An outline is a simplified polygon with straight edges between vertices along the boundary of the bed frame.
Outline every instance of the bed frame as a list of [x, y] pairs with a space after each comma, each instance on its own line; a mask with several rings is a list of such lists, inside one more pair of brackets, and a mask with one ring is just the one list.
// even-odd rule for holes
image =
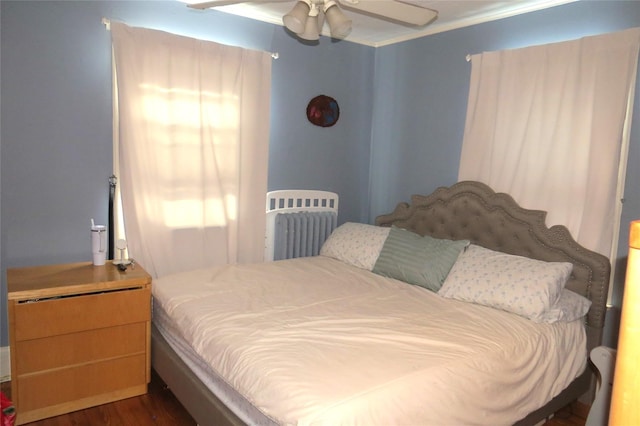
[[[450, 187], [441, 187], [429, 196], [413, 195], [411, 204], [400, 203], [391, 214], [376, 217], [376, 225], [383, 226], [394, 225], [412, 230], [422, 235], [451, 239], [467, 239], [474, 243], [491, 249], [546, 261], [567, 261], [573, 263], [574, 267], [566, 287], [590, 299], [592, 304], [585, 323], [587, 338], [588, 351], [601, 344], [610, 272], [610, 261], [604, 256], [584, 248], [574, 241], [566, 227], [557, 225], [549, 228], [545, 224], [546, 212], [523, 209], [509, 195], [495, 192], [485, 184], [465, 180]], [[152, 328], [152, 366], [180, 401], [200, 425], [243, 425], [242, 421], [211, 393], [172, 350], [157, 330]], [[593, 391], [595, 376], [592, 368], [587, 368], [584, 373], [547, 404], [515, 424], [520, 425], [534, 425], [580, 397]]]

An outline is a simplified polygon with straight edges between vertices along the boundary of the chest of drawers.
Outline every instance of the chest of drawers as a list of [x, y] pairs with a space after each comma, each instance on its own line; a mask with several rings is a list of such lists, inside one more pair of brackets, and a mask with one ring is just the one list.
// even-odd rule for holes
[[146, 393], [150, 377], [151, 277], [139, 266], [121, 273], [114, 265], [93, 266], [90, 262], [69, 264], [7, 269], [12, 398], [17, 414], [17, 425]]

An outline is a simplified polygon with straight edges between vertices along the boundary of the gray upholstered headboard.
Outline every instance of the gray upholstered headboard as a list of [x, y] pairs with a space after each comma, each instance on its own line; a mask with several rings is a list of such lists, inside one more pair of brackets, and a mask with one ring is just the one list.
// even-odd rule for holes
[[482, 182], [464, 181], [449, 187], [441, 187], [429, 196], [413, 195], [410, 205], [406, 203], [399, 203], [393, 213], [376, 217], [376, 224], [380, 226], [395, 225], [425, 235], [456, 240], [467, 239], [473, 243], [490, 249], [547, 261], [567, 261], [573, 263], [574, 268], [566, 287], [590, 299], [592, 304], [586, 320], [589, 351], [601, 344], [610, 272], [610, 262], [606, 257], [580, 246], [571, 236], [566, 227], [558, 225], [548, 228], [545, 223], [546, 212], [521, 208], [509, 195], [495, 192]]

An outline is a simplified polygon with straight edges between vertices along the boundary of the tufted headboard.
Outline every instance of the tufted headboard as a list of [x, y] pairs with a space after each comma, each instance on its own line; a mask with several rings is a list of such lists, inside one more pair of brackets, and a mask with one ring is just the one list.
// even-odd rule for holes
[[574, 240], [566, 227], [559, 225], [548, 228], [545, 223], [546, 212], [521, 208], [508, 194], [494, 192], [489, 186], [479, 182], [463, 181], [448, 187], [441, 187], [428, 196], [414, 195], [410, 204], [400, 203], [391, 214], [376, 217], [376, 225], [383, 226], [395, 225], [425, 235], [456, 240], [467, 239], [473, 243], [490, 249], [545, 261], [567, 261], [573, 263], [574, 267], [566, 287], [571, 290], [586, 297], [593, 302], [586, 319], [588, 351], [601, 344], [610, 272], [610, 262], [606, 257], [583, 247]]

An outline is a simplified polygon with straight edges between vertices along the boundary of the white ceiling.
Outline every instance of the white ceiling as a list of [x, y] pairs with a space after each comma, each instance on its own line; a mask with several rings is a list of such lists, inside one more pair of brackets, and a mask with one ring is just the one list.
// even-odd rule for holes
[[[572, 2], [578, 0], [509, 0], [505, 1], [485, 0], [441, 0], [437, 1], [421, 0], [405, 0], [403, 1], [438, 11], [438, 19], [423, 27], [411, 27], [364, 15], [348, 9], [343, 9], [344, 13], [352, 20], [352, 30], [345, 40], [369, 46], [378, 47], [400, 42], [454, 29], [534, 11]], [[295, 0], [245, 2], [241, 0], [237, 0], [242, 3], [216, 7], [217, 10], [282, 26], [282, 17], [295, 5]], [[330, 36], [326, 23], [321, 34]], [[192, 3], [197, 3], [206, 0], [180, 0]]]

